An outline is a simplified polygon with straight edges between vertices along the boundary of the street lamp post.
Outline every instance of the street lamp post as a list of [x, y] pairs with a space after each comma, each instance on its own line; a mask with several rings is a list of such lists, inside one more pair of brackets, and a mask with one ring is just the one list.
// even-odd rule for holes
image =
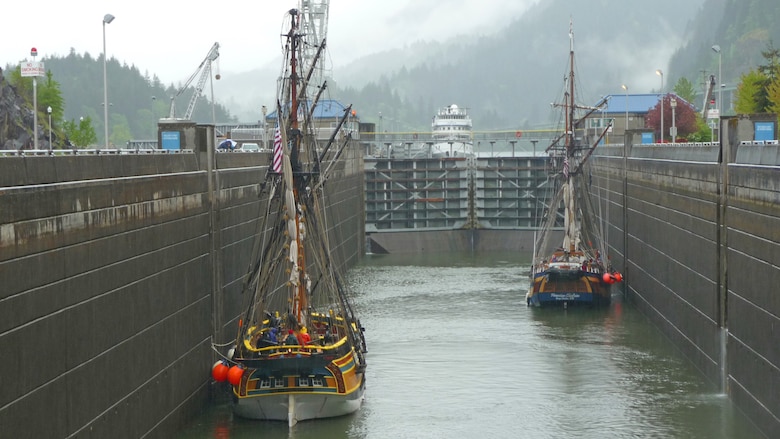
[[625, 90], [625, 124], [624, 137], [628, 130], [628, 89], [627, 85], [624, 84], [620, 86]]
[[104, 94], [104, 124], [105, 146], [107, 149], [109, 145], [108, 112], [107, 80], [107, 62], [105, 30], [105, 26], [113, 21], [115, 17], [110, 14], [106, 14], [103, 19], [103, 52]]
[[[153, 125], [152, 136], [150, 136], [150, 139], [153, 135], [156, 139], [157, 132], [156, 134], [157, 128], [157, 121], [155, 108], [156, 100], [156, 96], [152, 94], [151, 99], [152, 103], [151, 104], [151, 113], [153, 121]], [[161, 148], [161, 144], [157, 146]]]
[[47, 110], [48, 114], [49, 128], [49, 148], [50, 152], [53, 149], [52, 144], [52, 118], [51, 120], [52, 112], [52, 107], [48, 106]]
[[670, 104], [672, 112], [672, 126], [670, 131], [670, 135], [672, 139], [672, 143], [676, 142], [677, 135], [676, 120], [676, 116], [675, 112], [677, 104], [676, 98], [673, 95], [670, 100]]
[[[713, 45], [712, 50], [717, 53], [719, 58], [718, 81], [719, 86], [718, 93], [718, 115], [719, 121], [722, 116], [722, 95], [723, 83], [721, 75], [722, 75], [722, 56], [721, 49], [719, 45]], [[720, 124], [718, 124], [718, 141], [720, 141]]]
[[266, 148], [270, 149], [268, 145], [267, 144], [267, 138], [266, 133], [267, 127], [266, 122], [267, 112], [267, 108], [264, 104], [261, 108], [262, 116], [263, 116], [262, 125], [262, 135], [263, 147]]
[[661, 101], [660, 110], [661, 114], [660, 137], [660, 142], [664, 144], [664, 102], [663, 73], [661, 69], [656, 70], [656, 74], [661, 77], [661, 87], [660, 91], [661, 97]]
[[[39, 146], [38, 141], [38, 119], [37, 96], [37, 77], [33, 76], [32, 80], [33, 84], [33, 102], [34, 130], [34, 149], [38, 150]], [[37, 49], [32, 47], [31, 51], [31, 55], [34, 63], [37, 55]]]

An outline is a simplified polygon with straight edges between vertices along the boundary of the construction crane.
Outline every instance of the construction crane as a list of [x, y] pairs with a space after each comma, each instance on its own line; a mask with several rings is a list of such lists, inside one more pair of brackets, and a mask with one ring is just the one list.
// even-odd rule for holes
[[[320, 46], [324, 41], [327, 36], [328, 19], [329, 11], [329, 0], [300, 0], [299, 9], [303, 17], [301, 21], [301, 33], [304, 35], [305, 43], [303, 50], [304, 71], [311, 65], [316, 56]], [[318, 69], [309, 82], [318, 86], [324, 81], [322, 71]]]
[[702, 118], [706, 119], [707, 116], [708, 104], [712, 96], [713, 89], [716, 83], [714, 75], [710, 75], [708, 80], [705, 84], [705, 88], [704, 99], [701, 112]]
[[[211, 65], [219, 56], [219, 43], [216, 41], [204, 59], [175, 96], [171, 97], [171, 104], [169, 117], [172, 119], [175, 118], [175, 101], [190, 85], [195, 78], [199, 75], [199, 79], [186, 111], [182, 119], [190, 119], [193, 112], [199, 96], [203, 90], [205, 83], [211, 72]], [[218, 72], [215, 77], [218, 81], [221, 78]]]

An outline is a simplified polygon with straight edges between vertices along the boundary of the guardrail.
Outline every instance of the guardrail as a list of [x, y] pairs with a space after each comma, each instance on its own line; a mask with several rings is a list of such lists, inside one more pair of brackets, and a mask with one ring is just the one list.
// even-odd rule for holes
[[38, 149], [0, 150], [0, 157], [7, 156], [60, 156], [83, 155], [126, 155], [173, 154], [184, 154], [193, 153], [193, 150], [189, 149], [171, 150], [173, 149], [146, 149], [134, 148], [132, 149], [122, 148], [116, 149], [55, 149], [51, 150], [47, 149]]
[[[665, 142], [663, 143], [650, 143], [634, 145], [638, 147], [649, 146], [653, 147], [657, 146], [666, 147], [681, 147], [702, 146], [704, 147], [719, 146], [719, 142], [689, 142], [683, 143]], [[740, 145], [745, 146], [753, 146], [774, 145], [778, 145], [778, 140], [750, 140], [746, 141], [740, 141]]]

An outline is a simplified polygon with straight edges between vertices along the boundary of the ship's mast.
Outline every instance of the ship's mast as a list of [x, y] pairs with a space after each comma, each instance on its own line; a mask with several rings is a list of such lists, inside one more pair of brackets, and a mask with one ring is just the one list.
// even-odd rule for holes
[[289, 100], [290, 104], [287, 136], [289, 147], [289, 157], [292, 174], [284, 177], [290, 187], [286, 188], [293, 193], [293, 202], [288, 201], [287, 212], [295, 230], [287, 229], [291, 240], [290, 247], [295, 246], [295, 251], [291, 251], [291, 259], [292, 269], [298, 272], [292, 274], [296, 280], [291, 283], [290, 299], [291, 311], [298, 323], [305, 319], [304, 311], [308, 306], [306, 286], [305, 249], [303, 238], [298, 232], [302, 227], [302, 210], [300, 206], [297, 180], [300, 170], [299, 156], [302, 138], [299, 127], [298, 115], [299, 111], [298, 89], [299, 85], [298, 69], [299, 53], [301, 46], [301, 34], [299, 30], [301, 20], [301, 16], [298, 10], [292, 9], [288, 12], [291, 16], [290, 28], [287, 35], [289, 71]]
[[569, 63], [570, 67], [569, 78], [569, 85], [567, 105], [566, 128], [567, 132], [566, 151], [566, 155], [571, 158], [573, 154], [574, 144], [575, 101], [574, 86], [575, 81], [574, 64], [574, 51], [573, 28], [573, 24], [570, 20], [570, 29], [569, 33], [570, 43], [570, 58]]
[[[298, 129], [298, 121], [297, 115], [298, 111], [297, 90], [298, 85], [297, 70], [297, 56], [299, 40], [297, 31], [300, 18], [297, 10], [293, 9], [290, 13], [292, 17], [291, 26], [288, 35], [290, 47], [289, 57], [290, 67], [290, 98], [291, 102], [290, 107], [290, 127], [293, 132]], [[297, 142], [293, 142], [293, 145], [297, 145]]]
[[576, 215], [575, 196], [572, 178], [571, 166], [573, 165], [575, 142], [574, 124], [575, 112], [574, 42], [573, 41], [573, 24], [571, 20], [569, 33], [570, 43], [570, 58], [569, 63], [570, 67], [568, 97], [566, 105], [566, 138], [563, 163], [563, 173], [565, 181], [564, 186], [565, 194], [564, 198], [565, 206], [565, 227], [564, 248], [567, 248], [570, 253], [576, 251]]

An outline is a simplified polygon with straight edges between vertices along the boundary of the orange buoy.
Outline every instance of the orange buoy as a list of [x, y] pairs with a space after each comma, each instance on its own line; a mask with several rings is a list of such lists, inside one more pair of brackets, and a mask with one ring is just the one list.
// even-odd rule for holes
[[229, 368], [227, 364], [224, 360], [220, 360], [215, 363], [212, 368], [212, 377], [218, 382], [225, 381], [228, 377]]
[[604, 273], [602, 277], [602, 280], [606, 283], [610, 284], [614, 283], [614, 280], [610, 273]]
[[614, 276], [617, 282], [622, 282], [623, 278], [621, 273], [615, 271]]
[[243, 377], [244, 370], [243, 366], [239, 365], [234, 365], [228, 370], [227, 375], [228, 382], [233, 385], [238, 385], [241, 381], [242, 375]]

